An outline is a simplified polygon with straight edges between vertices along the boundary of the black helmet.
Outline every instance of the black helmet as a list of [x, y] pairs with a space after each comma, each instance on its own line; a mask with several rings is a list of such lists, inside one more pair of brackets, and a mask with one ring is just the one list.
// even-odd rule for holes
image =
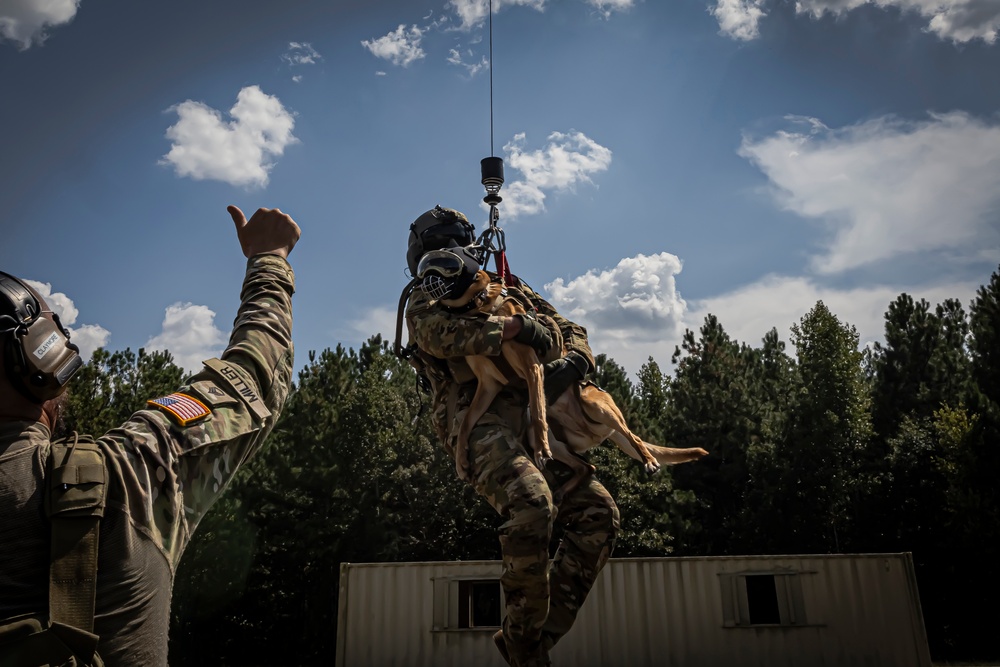
[[410, 226], [407, 254], [407, 263], [411, 275], [415, 277], [417, 273], [417, 264], [425, 252], [442, 248], [467, 246], [475, 243], [474, 227], [462, 212], [437, 206], [418, 217]]

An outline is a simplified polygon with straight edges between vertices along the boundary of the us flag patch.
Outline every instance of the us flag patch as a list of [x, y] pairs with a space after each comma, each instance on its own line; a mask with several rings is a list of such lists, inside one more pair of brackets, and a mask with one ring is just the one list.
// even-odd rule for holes
[[146, 403], [149, 406], [158, 408], [172, 415], [181, 426], [185, 426], [191, 423], [211, 414], [210, 410], [197, 399], [182, 393], [174, 393], [167, 396], [150, 400]]

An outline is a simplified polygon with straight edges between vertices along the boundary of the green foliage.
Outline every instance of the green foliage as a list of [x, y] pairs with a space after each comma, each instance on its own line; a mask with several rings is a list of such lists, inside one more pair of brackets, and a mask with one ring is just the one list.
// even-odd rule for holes
[[956, 405], [967, 401], [970, 387], [969, 360], [966, 349], [969, 327], [961, 303], [954, 299], [947, 300], [931, 312], [929, 303], [924, 300], [916, 302], [908, 294], [901, 294], [889, 307], [885, 317], [885, 344], [875, 343], [872, 362], [875, 380], [873, 418], [875, 430], [886, 439], [893, 436], [901, 421], [907, 417], [928, 418], [944, 402]]
[[730, 554], [738, 552], [741, 544], [739, 536], [745, 532], [743, 523], [744, 499], [750, 479], [747, 458], [748, 445], [760, 432], [759, 414], [756, 404], [753, 356], [748, 348], [731, 339], [715, 316], [708, 315], [697, 337], [688, 329], [672, 358], [676, 366], [675, 376], [666, 389], [668, 402], [662, 423], [671, 447], [704, 447], [710, 455], [694, 464], [685, 464], [671, 471], [678, 488], [691, 493], [697, 498], [698, 510], [692, 520], [692, 531], [678, 546], [678, 554]]
[[871, 435], [870, 400], [861, 366], [861, 354], [858, 348], [859, 337], [854, 327], [843, 323], [820, 301], [798, 324], [792, 326], [792, 342], [796, 346], [800, 384], [786, 440], [779, 453], [784, 464], [777, 507], [793, 505], [799, 509], [788, 520], [781, 542], [784, 551], [805, 549], [809, 552], [836, 552], [841, 550], [840, 539], [847, 534], [853, 515], [850, 499], [859, 478], [861, 460]]

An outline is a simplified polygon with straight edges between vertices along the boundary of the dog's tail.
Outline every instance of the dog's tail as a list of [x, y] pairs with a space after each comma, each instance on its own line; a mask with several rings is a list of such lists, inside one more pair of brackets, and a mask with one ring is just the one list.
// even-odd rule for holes
[[[699, 447], [683, 448], [662, 447], [646, 442], [644, 444], [654, 458], [662, 465], [673, 465], [697, 460], [707, 455], [707, 450]], [[639, 458], [637, 453], [634, 458]]]
[[[697, 460], [709, 454], [705, 449], [699, 447], [687, 448], [681, 448], [663, 447], [642, 441], [645, 447], [656, 461], [661, 465], [674, 465]], [[609, 437], [619, 448], [632, 458], [644, 463], [643, 459], [623, 434], [614, 431]]]

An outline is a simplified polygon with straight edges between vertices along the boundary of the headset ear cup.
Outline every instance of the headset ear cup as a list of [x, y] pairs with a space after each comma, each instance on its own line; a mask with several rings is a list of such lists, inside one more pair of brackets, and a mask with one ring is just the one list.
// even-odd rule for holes
[[21, 386], [36, 402], [42, 402], [54, 398], [64, 392], [67, 383], [83, 364], [77, 346], [70, 343], [62, 328], [56, 321], [43, 318], [38, 318], [27, 327], [27, 331], [18, 341], [17, 350], [22, 360], [17, 376]]

